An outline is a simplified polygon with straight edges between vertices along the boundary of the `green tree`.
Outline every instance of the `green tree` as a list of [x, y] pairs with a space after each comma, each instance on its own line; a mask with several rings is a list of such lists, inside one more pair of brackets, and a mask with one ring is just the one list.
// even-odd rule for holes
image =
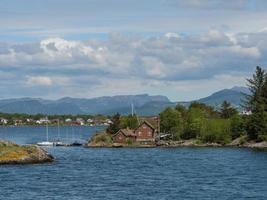
[[128, 128], [133, 129], [137, 128], [138, 124], [138, 120], [136, 115], [135, 114], [133, 115], [129, 115], [125, 117], [122, 117], [121, 120], [121, 127], [124, 128]]
[[185, 132], [183, 133], [182, 138], [185, 139], [197, 138], [204, 130], [207, 118], [207, 113], [204, 111], [199, 107], [190, 107], [188, 113], [187, 121], [186, 126]]
[[107, 132], [113, 134], [117, 133], [120, 129], [121, 127], [121, 117], [119, 113], [118, 113], [114, 115], [113, 115], [111, 119], [112, 123], [112, 125], [111, 123], [107, 129]]
[[221, 105], [220, 111], [221, 117], [227, 119], [238, 113], [238, 111], [234, 108], [232, 107], [230, 102], [224, 101], [223, 102]]
[[216, 143], [225, 144], [230, 142], [231, 141], [230, 130], [230, 120], [228, 119], [209, 119], [207, 123], [205, 124], [204, 131], [202, 131], [199, 137], [199, 138], [202, 142], [209, 143], [215, 142]]
[[179, 140], [180, 138], [180, 136], [183, 130], [183, 121], [181, 115], [181, 113], [174, 109], [169, 107], [170, 108], [166, 108], [163, 112], [160, 113], [160, 124], [161, 130], [163, 133], [172, 134], [174, 137], [174, 139]]
[[247, 110], [251, 110], [252, 112], [248, 119], [246, 129], [249, 139], [255, 140], [259, 139], [263, 139], [267, 137], [267, 78], [265, 70], [257, 66], [256, 70], [251, 79], [247, 79], [248, 83], [249, 91], [250, 89], [251, 94], [246, 96], [245, 106]]
[[187, 111], [186, 107], [180, 104], [177, 104], [175, 108], [175, 110], [176, 110], [181, 113], [183, 119], [185, 119], [187, 116]]
[[238, 114], [233, 115], [230, 119], [230, 132], [232, 139], [235, 139], [239, 137], [245, 133], [244, 124], [242, 117]]
[[206, 117], [211, 118], [219, 118], [220, 114], [219, 112], [214, 109], [214, 107], [206, 105], [207, 104], [196, 102], [192, 102], [189, 107], [189, 110], [193, 108], [195, 108], [199, 109], [205, 113]]
[[248, 81], [247, 85], [250, 91], [250, 94], [246, 95], [245, 108], [246, 106], [247, 110], [251, 110], [253, 112], [257, 112], [257, 111], [259, 108], [259, 104], [262, 104], [263, 102], [263, 101], [262, 97], [266, 95], [263, 95], [263, 89], [265, 88], [266, 82], [266, 74], [265, 70], [264, 70], [258, 66], [257, 65], [255, 73], [253, 74], [252, 78], [246, 80]]

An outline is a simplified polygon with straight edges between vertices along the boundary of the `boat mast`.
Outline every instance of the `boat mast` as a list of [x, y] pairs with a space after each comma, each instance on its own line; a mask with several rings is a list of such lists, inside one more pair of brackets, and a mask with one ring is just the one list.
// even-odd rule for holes
[[131, 104], [131, 114], [133, 117], [134, 113], [134, 106], [132, 102]]
[[59, 118], [57, 122], [58, 128], [58, 132], [57, 130], [58, 134], [58, 141], [60, 139], [60, 135], [59, 122]]
[[48, 141], [48, 117], [46, 117], [46, 133], [47, 143]]

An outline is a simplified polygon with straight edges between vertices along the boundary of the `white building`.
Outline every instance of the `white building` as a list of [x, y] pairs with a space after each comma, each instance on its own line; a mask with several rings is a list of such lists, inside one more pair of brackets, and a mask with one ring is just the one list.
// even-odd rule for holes
[[241, 112], [241, 115], [251, 115], [252, 113], [252, 111], [248, 110], [250, 111], [244, 110]]
[[35, 122], [38, 124], [43, 124], [50, 123], [50, 120], [46, 118], [41, 118]]
[[64, 120], [66, 121], [64, 122], [72, 122], [72, 119], [68, 118]]
[[6, 124], [8, 123], [8, 120], [4, 118], [1, 118], [0, 121], [0, 123], [5, 125]]
[[84, 119], [82, 118], [76, 118], [76, 122], [80, 124], [80, 125], [84, 125]]

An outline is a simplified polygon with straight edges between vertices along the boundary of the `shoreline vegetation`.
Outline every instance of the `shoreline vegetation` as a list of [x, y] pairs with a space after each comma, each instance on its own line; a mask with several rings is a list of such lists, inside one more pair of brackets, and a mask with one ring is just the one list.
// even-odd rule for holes
[[165, 147], [169, 148], [182, 147], [230, 147], [247, 148], [258, 149], [267, 150], [267, 142], [265, 141], [258, 142], [254, 141], [248, 141], [248, 137], [242, 136], [228, 143], [224, 144], [213, 142], [209, 143], [209, 142], [205, 143], [201, 142], [202, 141], [196, 139], [182, 140], [174, 141], [176, 140], [163, 140], [155, 141], [155, 143], [145, 144], [143, 144], [136, 142], [116, 143], [112, 141], [112, 135], [108, 133], [104, 132], [100, 133], [98, 133], [91, 137], [87, 144], [86, 143], [85, 147], [92, 148], [118, 148], [122, 147], [129, 148], [153, 148], [160, 147], [165, 148]]
[[118, 113], [111, 118], [111, 123], [104, 133], [97, 134], [91, 138], [87, 145], [89, 147], [154, 147], [158, 146], [167, 147], [192, 146], [224, 146], [241, 147], [258, 148], [267, 149], [267, 73], [261, 67], [256, 67], [256, 70], [251, 79], [247, 79], [247, 85], [250, 91], [249, 95], [244, 95], [244, 99], [242, 107], [246, 111], [241, 113], [228, 102], [224, 101], [219, 109], [197, 102], [193, 102], [187, 107], [177, 104], [175, 108], [169, 107], [162, 111], [157, 118], [156, 126], [152, 126], [149, 122], [147, 127], [142, 127], [151, 130], [147, 131], [140, 129], [146, 119], [141, 123], [139, 117], [136, 115], [122, 116]]
[[4, 141], [0, 140], [0, 165], [19, 164], [23, 164], [21, 165], [28, 164], [34, 164], [49, 163], [54, 161], [54, 157], [46, 152], [45, 150], [35, 145], [18, 145], [14, 143], [8, 141]]

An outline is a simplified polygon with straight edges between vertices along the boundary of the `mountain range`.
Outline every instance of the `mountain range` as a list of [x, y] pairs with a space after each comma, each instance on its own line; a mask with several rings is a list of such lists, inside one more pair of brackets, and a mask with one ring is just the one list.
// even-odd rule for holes
[[[165, 108], [169, 106], [174, 107], [178, 103], [182, 104], [186, 106], [190, 104], [190, 101], [186, 102], [172, 102], [165, 96], [160, 95], [152, 96], [145, 94], [141, 94], [139, 95], [130, 95], [106, 96], [88, 99], [84, 98], [75, 98], [67, 97], [56, 100], [49, 100], [38, 98], [27, 98], [5, 99], [0, 100], [0, 112], [7, 113], [19, 113], [36, 114], [40, 113], [45, 114], [98, 114], [111, 115], [118, 112], [122, 114], [127, 114], [131, 113], [131, 105], [134, 104], [134, 111], [139, 115], [155, 115], [162, 111]], [[239, 107], [244, 95], [249, 93], [248, 89], [244, 87], [235, 87], [218, 91], [207, 97], [196, 100], [196, 101], [217, 107], [225, 100], [229, 101], [234, 107]]]

